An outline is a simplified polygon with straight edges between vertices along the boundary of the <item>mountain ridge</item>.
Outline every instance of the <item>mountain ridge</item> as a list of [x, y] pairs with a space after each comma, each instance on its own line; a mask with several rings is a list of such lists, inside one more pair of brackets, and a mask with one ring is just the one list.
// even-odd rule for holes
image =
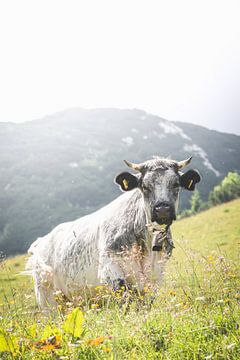
[[121, 108], [107, 107], [85, 108], [79, 107], [75, 106], [77, 107], [72, 107], [57, 111], [53, 113], [44, 115], [45, 116], [34, 118], [34, 119], [21, 122], [10, 121], [4, 122], [6, 121], [0, 121], [0, 125], [2, 124], [19, 125], [31, 123], [39, 121], [43, 121], [45, 119], [50, 120], [48, 119], [56, 116], [58, 116], [57, 115], [66, 113], [67, 114], [72, 111], [88, 112], [89, 111], [106, 111], [110, 110], [117, 111], [139, 111], [145, 113], [146, 115], [150, 114], [149, 115], [157, 117], [165, 121], [168, 121], [173, 123], [177, 125], [188, 125], [192, 126], [206, 129], [209, 131], [211, 131], [226, 135], [232, 135], [238, 137], [240, 136], [239, 134], [225, 132], [217, 129], [209, 128], [206, 126], [189, 122], [187, 122], [180, 120], [173, 120], [175, 119], [170, 120], [160, 116], [160, 115], [154, 113], [150, 113], [142, 109], [134, 108]]

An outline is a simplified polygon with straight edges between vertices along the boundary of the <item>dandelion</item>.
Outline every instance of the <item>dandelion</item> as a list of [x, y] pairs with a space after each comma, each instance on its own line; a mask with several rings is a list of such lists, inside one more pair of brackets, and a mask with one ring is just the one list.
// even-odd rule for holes
[[107, 353], [111, 352], [111, 348], [107, 347], [103, 349], [103, 352]]
[[105, 341], [105, 337], [98, 337], [94, 339], [90, 339], [86, 341], [87, 345], [93, 346], [97, 346], [101, 344]]
[[33, 345], [34, 348], [39, 351], [48, 351], [56, 349], [59, 349], [61, 346], [61, 337], [59, 336], [52, 336], [48, 338], [48, 339], [37, 342]]
[[47, 351], [54, 350], [55, 349], [55, 345], [51, 344], [48, 344], [44, 345], [38, 349], [41, 350]]
[[212, 255], [209, 255], [207, 258], [208, 263], [210, 264], [214, 264], [214, 259]]

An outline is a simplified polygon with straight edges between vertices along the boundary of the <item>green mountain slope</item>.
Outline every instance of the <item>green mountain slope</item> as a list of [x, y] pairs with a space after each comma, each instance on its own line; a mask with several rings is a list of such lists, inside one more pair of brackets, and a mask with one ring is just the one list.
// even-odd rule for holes
[[226, 254], [227, 257], [236, 260], [240, 258], [240, 199], [238, 199], [227, 203], [217, 206], [191, 217], [183, 219], [174, 223], [172, 227], [173, 236], [175, 243], [175, 250], [174, 257], [180, 261], [186, 257], [185, 249], [191, 249], [200, 255], [207, 256], [213, 251]]

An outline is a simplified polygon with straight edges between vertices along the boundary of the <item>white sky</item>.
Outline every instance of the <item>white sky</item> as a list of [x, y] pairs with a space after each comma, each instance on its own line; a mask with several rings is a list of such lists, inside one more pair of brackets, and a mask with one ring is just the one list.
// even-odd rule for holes
[[0, 121], [27, 121], [71, 107], [95, 108], [100, 107], [139, 108], [171, 120], [179, 120], [201, 124], [207, 127], [240, 134], [240, 1], [226, 0], [188, 0], [155, 0], [75, 0], [28, 0], [0, 0]]

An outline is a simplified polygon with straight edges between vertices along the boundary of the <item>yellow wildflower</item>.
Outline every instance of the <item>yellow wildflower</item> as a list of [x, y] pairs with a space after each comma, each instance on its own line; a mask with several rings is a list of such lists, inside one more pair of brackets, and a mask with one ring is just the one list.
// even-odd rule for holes
[[98, 337], [94, 339], [90, 339], [86, 341], [87, 345], [93, 346], [97, 346], [101, 344], [105, 341], [105, 337]]

